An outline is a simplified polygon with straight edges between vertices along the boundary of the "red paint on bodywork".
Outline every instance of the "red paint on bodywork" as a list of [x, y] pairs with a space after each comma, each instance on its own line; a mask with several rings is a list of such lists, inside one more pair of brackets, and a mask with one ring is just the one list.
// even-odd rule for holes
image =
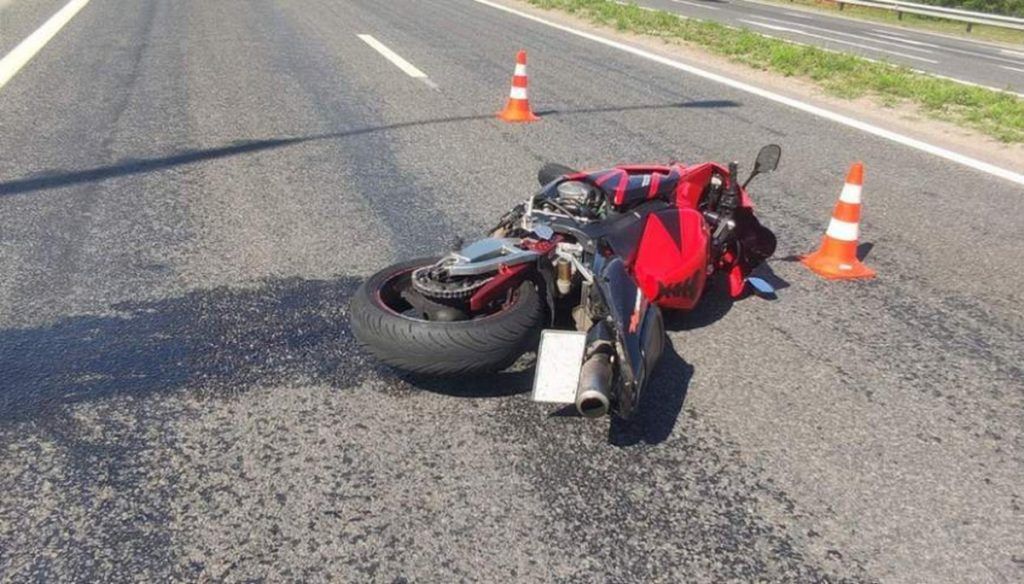
[[527, 271], [531, 264], [520, 264], [512, 267], [500, 269], [498, 274], [473, 294], [470, 300], [470, 309], [474, 314], [481, 311], [512, 288], [517, 287], [522, 283], [527, 275]]
[[[644, 201], [659, 198], [671, 204], [674, 208], [657, 211], [646, 218], [640, 241], [632, 258], [631, 271], [646, 298], [664, 308], [686, 310], [692, 309], [700, 299], [706, 284], [710, 259], [710, 232], [704, 217], [698, 210], [712, 178], [716, 174], [724, 179], [723, 188], [728, 188], [730, 179], [727, 167], [713, 163], [705, 163], [691, 166], [675, 163], [669, 166], [653, 165], [621, 165], [610, 169], [566, 175], [565, 179], [586, 181], [602, 189], [616, 207], [630, 208]], [[475, 312], [482, 310], [508, 290], [521, 284], [528, 275], [528, 264], [503, 270], [471, 297], [470, 308]], [[745, 288], [745, 275], [734, 259], [728, 254], [714, 267], [727, 274], [731, 296], [740, 296]], [[558, 241], [525, 241], [523, 247], [544, 254], [549, 253]], [[749, 208], [753, 207], [747, 194], [741, 187], [739, 206]], [[646, 184], [640, 182], [644, 174], [650, 178]]]
[[[533, 262], [509, 267], [500, 266], [497, 275], [473, 294], [470, 299], [470, 310], [474, 313], [481, 311], [507, 291], [517, 287], [529, 276], [529, 269], [534, 266]], [[551, 252], [563, 239], [560, 235], [546, 241], [530, 240], [524, 240], [522, 247], [534, 251], [543, 256]]]
[[[721, 176], [728, 177], [728, 168], [712, 163], [704, 163], [690, 167], [679, 166], [680, 178], [676, 191], [675, 205], [681, 208], [698, 208], [702, 196], [704, 195], [713, 173], [717, 173]], [[752, 203], [744, 189], [740, 188], [740, 207], [752, 207]]]
[[693, 308], [701, 297], [706, 282], [710, 235], [703, 216], [693, 209], [664, 209], [649, 216], [644, 227], [633, 268], [633, 274], [644, 295], [662, 307], [687, 310]]

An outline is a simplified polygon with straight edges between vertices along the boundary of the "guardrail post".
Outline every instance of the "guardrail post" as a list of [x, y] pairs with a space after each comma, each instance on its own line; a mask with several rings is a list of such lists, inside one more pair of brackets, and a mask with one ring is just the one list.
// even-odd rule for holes
[[903, 17], [903, 12], [899, 11], [897, 11], [897, 19], [900, 21], [902, 21]]
[[845, 4], [842, 2], [838, 2], [839, 11], [843, 11]]
[[966, 25], [966, 30], [968, 33], [972, 32], [973, 24], [973, 23], [968, 22]]

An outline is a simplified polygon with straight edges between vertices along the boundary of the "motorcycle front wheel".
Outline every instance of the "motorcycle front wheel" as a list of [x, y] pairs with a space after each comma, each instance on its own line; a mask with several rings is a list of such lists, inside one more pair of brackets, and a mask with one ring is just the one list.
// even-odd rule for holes
[[532, 281], [523, 282], [499, 307], [485, 314], [472, 315], [468, 320], [449, 321], [431, 320], [416, 311], [403, 295], [410, 288], [412, 270], [434, 263], [438, 258], [423, 258], [393, 265], [376, 273], [360, 286], [350, 302], [351, 326], [356, 339], [372, 355], [385, 364], [411, 373], [434, 376], [458, 376], [500, 371], [508, 367], [525, 352], [536, 345], [546, 310]]

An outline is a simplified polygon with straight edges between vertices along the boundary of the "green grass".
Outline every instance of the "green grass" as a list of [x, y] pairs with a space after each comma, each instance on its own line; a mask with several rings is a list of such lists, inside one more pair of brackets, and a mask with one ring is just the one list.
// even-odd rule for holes
[[1024, 100], [1014, 95], [966, 85], [914, 72], [905, 67], [870, 61], [859, 57], [773, 39], [750, 31], [731, 28], [717, 23], [681, 18], [667, 12], [643, 10], [634, 5], [621, 5], [609, 0], [526, 0], [539, 8], [562, 10], [590, 21], [622, 31], [683, 41], [754, 68], [811, 80], [830, 94], [849, 99], [869, 96], [888, 106], [907, 104], [915, 105], [928, 116], [977, 130], [1006, 143], [1024, 143]]
[[997, 14], [1020, 17], [1024, 17], [1024, 0], [916, 0], [921, 3], [986, 13]]
[[983, 25], [973, 25], [971, 32], [967, 32], [965, 23], [905, 13], [900, 20], [896, 12], [860, 6], [847, 5], [840, 13], [836, 0], [766, 0], [782, 5], [797, 5], [835, 14], [841, 14], [845, 16], [913, 29], [917, 29], [974, 39], [1001, 42], [1011, 44], [1024, 44], [1024, 31]]

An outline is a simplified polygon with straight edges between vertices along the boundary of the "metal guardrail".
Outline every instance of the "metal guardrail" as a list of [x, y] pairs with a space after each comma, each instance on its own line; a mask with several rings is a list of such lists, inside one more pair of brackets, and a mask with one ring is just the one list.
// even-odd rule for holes
[[841, 12], [846, 4], [895, 11], [900, 20], [904, 13], [921, 15], [961, 22], [965, 23], [969, 33], [975, 24], [1020, 30], [1024, 30], [1024, 18], [976, 12], [931, 5], [920, 4], [895, 0], [835, 0]]

